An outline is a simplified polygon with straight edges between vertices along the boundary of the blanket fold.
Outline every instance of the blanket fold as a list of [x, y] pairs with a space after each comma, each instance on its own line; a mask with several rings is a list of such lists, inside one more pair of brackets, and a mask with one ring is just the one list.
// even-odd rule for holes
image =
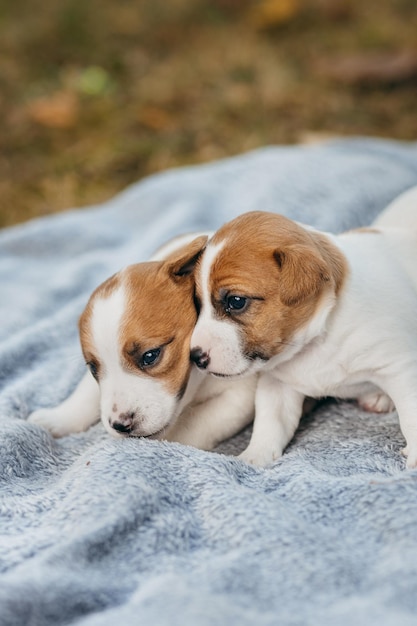
[[115, 626], [277, 625], [288, 626], [406, 626], [417, 623], [417, 470], [407, 471], [400, 451], [404, 443], [395, 412], [383, 415], [364, 414], [354, 403], [326, 401], [305, 418], [283, 457], [271, 467], [257, 470], [234, 457], [248, 443], [249, 428], [210, 453], [177, 444], [136, 439], [115, 440], [98, 424], [86, 432], [55, 440], [40, 428], [25, 421], [30, 412], [42, 406], [54, 406], [67, 396], [84, 373], [76, 322], [93, 288], [124, 265], [147, 259], [158, 246], [175, 234], [216, 227], [247, 210], [269, 210], [332, 232], [369, 224], [395, 196], [417, 183], [417, 144], [371, 139], [351, 139], [310, 147], [270, 147], [215, 163], [169, 171], [139, 182], [103, 205], [36, 220], [0, 232], [0, 626]]

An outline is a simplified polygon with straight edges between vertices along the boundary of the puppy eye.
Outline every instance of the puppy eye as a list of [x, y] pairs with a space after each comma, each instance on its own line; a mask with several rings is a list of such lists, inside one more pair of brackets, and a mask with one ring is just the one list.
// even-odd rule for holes
[[236, 312], [240, 312], [244, 311], [247, 307], [249, 302], [249, 299], [245, 297], [236, 295], [231, 295], [226, 297], [226, 302], [225, 300], [226, 308], [226, 312], [230, 312], [234, 311]]
[[98, 381], [98, 367], [96, 363], [92, 361], [91, 361], [87, 363], [87, 367], [88, 367], [93, 377]]
[[144, 353], [141, 358], [141, 366], [145, 368], [156, 364], [161, 354], [161, 348], [155, 348]]

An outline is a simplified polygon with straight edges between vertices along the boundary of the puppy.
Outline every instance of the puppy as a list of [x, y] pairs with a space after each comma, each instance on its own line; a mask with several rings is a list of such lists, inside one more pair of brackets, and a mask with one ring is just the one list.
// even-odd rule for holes
[[256, 393], [254, 429], [249, 446], [242, 454], [243, 459], [256, 465], [265, 465], [279, 458], [294, 434], [301, 416], [303, 400], [307, 395], [316, 398], [328, 396], [358, 400], [367, 410], [384, 411], [395, 405], [406, 444], [404, 451], [409, 469], [417, 466], [417, 187], [386, 209], [372, 228], [360, 229], [336, 236], [296, 223], [280, 215], [258, 212], [245, 213], [223, 226], [207, 244], [196, 268], [196, 296], [201, 311], [191, 338], [192, 358], [200, 368], [220, 379], [240, 379], [258, 372], [260, 376]]
[[208, 236], [187, 235], [176, 239], [162, 248], [152, 261], [129, 266], [100, 285], [91, 296], [79, 322], [82, 351], [89, 370], [71, 396], [57, 407], [35, 411], [28, 420], [45, 428], [58, 437], [85, 430], [100, 418], [108, 432], [116, 436], [146, 436], [174, 441], [209, 450], [244, 427], [253, 419], [256, 376], [241, 381], [217, 380], [203, 376], [189, 360], [190, 339], [197, 317], [193, 299], [194, 287], [192, 268]]

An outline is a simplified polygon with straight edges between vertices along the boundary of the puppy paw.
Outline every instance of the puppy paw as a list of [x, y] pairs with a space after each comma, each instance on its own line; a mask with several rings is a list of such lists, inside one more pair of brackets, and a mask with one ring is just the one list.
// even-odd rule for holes
[[62, 437], [68, 435], [75, 430], [71, 427], [71, 422], [66, 415], [60, 415], [57, 409], [52, 408], [50, 409], [40, 409], [31, 413], [28, 419], [28, 422], [39, 426], [50, 432], [55, 437]]
[[282, 456], [282, 451], [277, 449], [270, 448], [266, 446], [259, 447], [259, 446], [250, 445], [237, 457], [248, 464], [260, 467], [264, 467], [273, 463]]
[[407, 458], [406, 465], [407, 469], [412, 469], [417, 468], [417, 446], [413, 447], [409, 445], [406, 446], [406, 447], [401, 450], [402, 455], [406, 457]]
[[358, 403], [360, 407], [364, 410], [368, 412], [377, 413], [385, 413], [392, 412], [395, 408], [394, 404], [389, 396], [381, 391], [378, 391], [369, 393], [363, 395], [358, 398]]

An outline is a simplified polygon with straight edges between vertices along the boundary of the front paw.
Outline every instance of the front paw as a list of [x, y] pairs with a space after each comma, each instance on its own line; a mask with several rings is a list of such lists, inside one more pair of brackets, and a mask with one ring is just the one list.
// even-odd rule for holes
[[60, 415], [58, 409], [50, 408], [36, 410], [29, 415], [28, 422], [39, 426], [50, 432], [52, 436], [57, 438], [65, 436], [74, 431], [71, 427], [71, 422], [66, 415]]
[[271, 464], [277, 460], [282, 456], [282, 450], [278, 448], [274, 448], [267, 446], [250, 445], [237, 457], [240, 459], [249, 464], [260, 467], [264, 467]]
[[381, 391], [377, 391], [369, 393], [363, 395], [358, 398], [359, 407], [368, 412], [377, 413], [385, 413], [392, 412], [395, 408], [394, 404], [391, 399], [388, 395]]
[[401, 452], [407, 459], [406, 464], [407, 469], [413, 469], [417, 468], [417, 446], [412, 447], [414, 446], [407, 445]]

